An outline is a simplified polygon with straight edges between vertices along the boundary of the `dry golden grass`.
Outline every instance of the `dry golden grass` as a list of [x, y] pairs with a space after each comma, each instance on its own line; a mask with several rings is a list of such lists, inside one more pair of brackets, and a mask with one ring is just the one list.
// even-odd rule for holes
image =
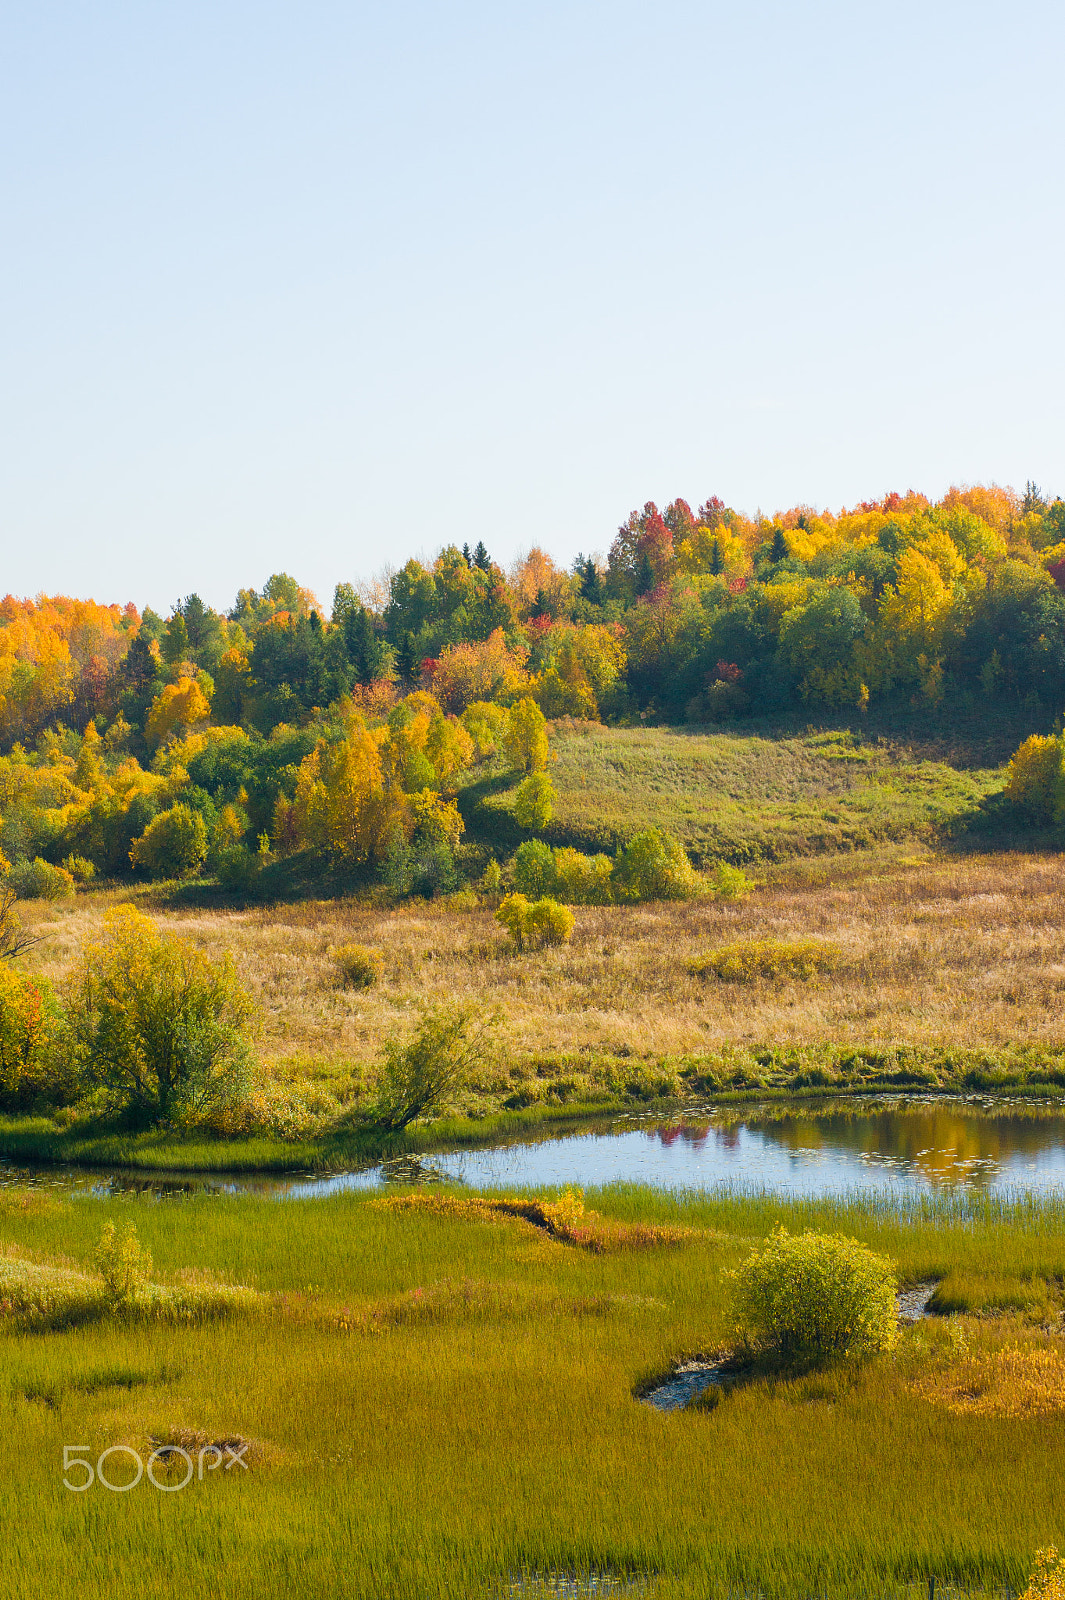
[[[155, 909], [160, 924], [214, 952], [230, 950], [261, 1011], [261, 1047], [276, 1076], [325, 1081], [357, 1080], [378, 1056], [382, 1036], [412, 1019], [420, 1002], [467, 1000], [503, 1007], [502, 1042], [509, 1057], [580, 1051], [656, 1058], [733, 1044], [991, 1047], [1060, 1042], [1065, 970], [1065, 856], [914, 854], [911, 847], [777, 867], [747, 901], [579, 909], [571, 945], [517, 955], [488, 908], [413, 901], [390, 911], [343, 899], [232, 910]], [[692, 975], [692, 961], [737, 939], [807, 939], [831, 940], [841, 953], [838, 969], [810, 980], [759, 978], [740, 985]], [[43, 938], [28, 960], [59, 986], [84, 940], [122, 894], [98, 891], [60, 904], [30, 903], [24, 913]], [[382, 981], [370, 990], [346, 990], [337, 983], [334, 951], [351, 940], [382, 952]]]

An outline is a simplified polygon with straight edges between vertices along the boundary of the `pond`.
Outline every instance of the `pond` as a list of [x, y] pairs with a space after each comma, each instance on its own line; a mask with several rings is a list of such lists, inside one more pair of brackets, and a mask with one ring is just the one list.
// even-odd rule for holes
[[393, 1162], [346, 1173], [236, 1176], [0, 1168], [0, 1182], [28, 1181], [98, 1194], [144, 1190], [163, 1195], [204, 1190], [282, 1198], [312, 1198], [399, 1182], [447, 1181], [482, 1188], [542, 1187], [571, 1184], [589, 1188], [613, 1182], [635, 1182], [671, 1190], [737, 1187], [797, 1196], [875, 1190], [899, 1193], [947, 1187], [987, 1191], [1065, 1192], [1065, 1103], [980, 1096], [958, 1098], [870, 1096], [699, 1108], [677, 1116], [631, 1115], [573, 1130]]

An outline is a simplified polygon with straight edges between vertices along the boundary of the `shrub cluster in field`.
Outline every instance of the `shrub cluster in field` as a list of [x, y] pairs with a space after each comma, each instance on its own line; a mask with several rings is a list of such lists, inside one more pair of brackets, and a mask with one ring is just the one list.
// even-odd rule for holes
[[[127, 1125], [193, 1127], [225, 1135], [267, 1131], [284, 1138], [300, 1138], [343, 1111], [337, 1103], [314, 1107], [306, 1094], [264, 1085], [252, 1050], [253, 1008], [229, 955], [214, 960], [189, 940], [165, 935], [139, 910], [126, 904], [108, 913], [101, 936], [88, 938], [59, 999], [0, 955], [0, 1108], [73, 1106], [89, 1113], [121, 1114]], [[497, 1019], [470, 1006], [448, 1005], [427, 1011], [410, 1037], [385, 1039], [377, 1096], [368, 1112], [380, 1125], [398, 1129], [451, 1103], [487, 1054], [487, 1031]], [[378, 983], [383, 967], [381, 953], [347, 943], [332, 950], [334, 968], [339, 984], [364, 989]], [[0, 949], [10, 954], [23, 946], [18, 928], [0, 897]], [[556, 906], [557, 914], [573, 923], [570, 911]]]
[[697, 876], [681, 844], [658, 827], [639, 831], [613, 859], [603, 854], [588, 855], [569, 847], [553, 849], [541, 840], [526, 841], [516, 851], [512, 870], [515, 889], [526, 896], [552, 897], [569, 904], [603, 905], [660, 900], [687, 900], [707, 891], [719, 899], [737, 899], [750, 892], [752, 885], [744, 872], [725, 863], [717, 863], [706, 884]]
[[808, 939], [785, 940], [766, 938], [733, 941], [690, 963], [691, 974], [701, 977], [714, 976], [724, 981], [747, 983], [762, 979], [805, 979], [835, 970], [841, 959], [839, 947], [827, 941]]

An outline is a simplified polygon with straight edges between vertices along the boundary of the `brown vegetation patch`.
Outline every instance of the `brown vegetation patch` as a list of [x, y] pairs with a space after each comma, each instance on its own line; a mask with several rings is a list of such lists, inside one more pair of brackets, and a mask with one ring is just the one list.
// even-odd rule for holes
[[596, 1212], [586, 1210], [579, 1192], [567, 1190], [557, 1201], [548, 1201], [537, 1198], [465, 1198], [436, 1194], [388, 1197], [371, 1201], [371, 1205], [388, 1210], [414, 1210], [440, 1216], [448, 1216], [488, 1222], [500, 1216], [520, 1219], [562, 1241], [599, 1253], [645, 1248], [680, 1243], [694, 1236], [695, 1230], [677, 1226], [621, 1222], [603, 1218]]
[[1035, 1347], [1004, 1347], [997, 1350], [969, 1354], [943, 1370], [916, 1380], [912, 1385], [914, 1392], [954, 1413], [1001, 1417], [1032, 1417], [1065, 1414], [1065, 1353], [1048, 1345]]

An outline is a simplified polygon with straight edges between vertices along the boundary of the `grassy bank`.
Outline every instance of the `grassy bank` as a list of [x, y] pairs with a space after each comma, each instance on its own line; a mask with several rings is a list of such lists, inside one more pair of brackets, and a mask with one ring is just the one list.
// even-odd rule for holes
[[[1061, 1102], [1065, 1097], [1065, 1050], [1037, 1049], [986, 1051], [911, 1049], [852, 1051], [831, 1045], [797, 1050], [728, 1051], [660, 1065], [659, 1080], [676, 1091], [659, 1097], [646, 1093], [641, 1078], [630, 1093], [595, 1091], [594, 1069], [579, 1060], [544, 1059], [533, 1082], [541, 1098], [472, 1117], [445, 1117], [387, 1132], [371, 1122], [294, 1139], [248, 1138], [230, 1139], [169, 1131], [136, 1132], [97, 1123], [58, 1124], [51, 1116], [0, 1116], [0, 1157], [17, 1165], [58, 1164], [150, 1172], [225, 1173], [340, 1171], [395, 1158], [610, 1127], [610, 1118], [635, 1111], [667, 1121], [715, 1109], [719, 1116], [754, 1102], [779, 1106], [781, 1114], [801, 1116], [824, 1107], [827, 1098], [845, 1107], [848, 1098], [882, 1094], [958, 1096], [979, 1093]], [[616, 1062], [602, 1068], [608, 1076]]]
[[[604, 1254], [566, 1242], [521, 1219], [398, 1209], [353, 1196], [272, 1206], [246, 1199], [106, 1202], [7, 1192], [0, 1196], [0, 1242], [27, 1258], [83, 1264], [107, 1219], [134, 1220], [162, 1283], [199, 1279], [243, 1284], [268, 1296], [265, 1308], [206, 1325], [166, 1329], [115, 1316], [70, 1330], [0, 1335], [0, 1454], [11, 1530], [1, 1555], [6, 1595], [53, 1593], [76, 1579], [79, 1594], [116, 1600], [171, 1592], [175, 1570], [185, 1587], [257, 1599], [338, 1592], [364, 1600], [499, 1596], [519, 1573], [642, 1575], [655, 1599], [749, 1592], [782, 1597], [888, 1595], [952, 1583], [1020, 1589], [1035, 1547], [1062, 1540], [1059, 1483], [1065, 1460], [1061, 1343], [1059, 1286], [1065, 1277], [1065, 1206], [965, 1198], [794, 1204], [748, 1197], [682, 1200], [628, 1188], [590, 1196], [613, 1242]], [[679, 1357], [718, 1349], [730, 1340], [723, 1272], [777, 1221], [847, 1231], [893, 1256], [904, 1281], [942, 1278], [962, 1318], [908, 1335], [894, 1356], [790, 1379], [762, 1380], [729, 1395], [715, 1410], [663, 1415], [635, 1403], [634, 1393]], [[118, 1441], [142, 1451], [160, 1437], [251, 1441], [251, 1471], [210, 1475], [169, 1496], [142, 1482], [127, 1494], [63, 1489], [63, 1444], [86, 1444], [91, 1458]], [[976, 1364], [995, 1372], [1000, 1347], [1048, 1374], [1040, 1390], [988, 1388], [985, 1409], [957, 1409], [957, 1382]], [[654, 1242], [625, 1228], [652, 1223], [683, 1232]], [[114, 1482], [129, 1477], [121, 1456], [108, 1463]]]

